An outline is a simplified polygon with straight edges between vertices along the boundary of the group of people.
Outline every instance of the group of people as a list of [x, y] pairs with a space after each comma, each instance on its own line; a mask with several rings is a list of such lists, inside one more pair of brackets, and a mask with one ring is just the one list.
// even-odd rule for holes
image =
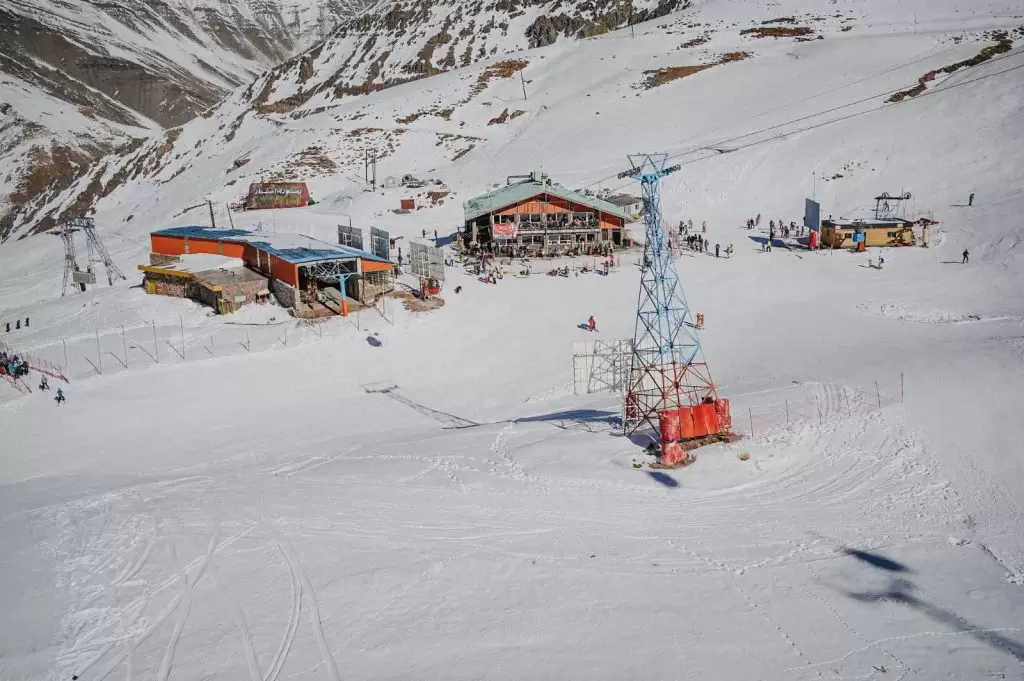
[[[20, 318], [15, 321], [14, 329], [19, 331], [22, 327], [22, 323]], [[5, 332], [10, 333], [12, 330], [12, 323], [8, 320], [5, 324]], [[30, 317], [27, 316], [24, 321], [24, 327], [29, 329], [30, 321]]]
[[[25, 359], [16, 354], [11, 354], [4, 350], [0, 350], [0, 376], [6, 375], [14, 379], [20, 379], [28, 376], [31, 368], [29, 362]], [[58, 406], [65, 402], [66, 399], [62, 389], [58, 388], [57, 392], [54, 399]], [[46, 391], [50, 389], [47, 376], [43, 374], [38, 388], [42, 391]]]
[[28, 375], [30, 367], [28, 361], [21, 358], [17, 355], [10, 355], [5, 351], [0, 351], [0, 374], [7, 375], [17, 379]]
[[[678, 227], [678, 236], [684, 238], [686, 246], [689, 250], [708, 254], [711, 250], [711, 245], [709, 239], [703, 235], [707, 233], [707, 225], [706, 221], [702, 221], [701, 226], [701, 232], [697, 233], [693, 231], [693, 220], [687, 220], [685, 221], [680, 221]], [[722, 256], [722, 249], [720, 244], [716, 243], [713, 248], [716, 259]], [[726, 257], [730, 257], [733, 252], [733, 247], [731, 244], [724, 249]]]
[[494, 255], [507, 258], [547, 258], [588, 256], [601, 257], [607, 257], [614, 254], [614, 245], [609, 242], [597, 242], [577, 245], [566, 248], [549, 247], [545, 248], [527, 245], [513, 244], [498, 244], [492, 241], [480, 246], [471, 246], [469, 252], [471, 256]]

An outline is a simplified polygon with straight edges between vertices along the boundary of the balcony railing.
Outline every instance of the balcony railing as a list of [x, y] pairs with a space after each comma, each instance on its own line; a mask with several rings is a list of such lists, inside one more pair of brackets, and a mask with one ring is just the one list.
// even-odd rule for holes
[[566, 232], [586, 232], [600, 230], [600, 221], [596, 220], [585, 220], [574, 222], [565, 221], [533, 222], [522, 222], [518, 224], [518, 232], [523, 233]]

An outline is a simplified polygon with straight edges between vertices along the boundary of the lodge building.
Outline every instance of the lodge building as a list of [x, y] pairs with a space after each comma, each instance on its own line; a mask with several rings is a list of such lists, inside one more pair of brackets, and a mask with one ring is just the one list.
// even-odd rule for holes
[[526, 176], [509, 176], [506, 186], [465, 202], [462, 236], [466, 244], [474, 245], [519, 246], [531, 250], [559, 251], [590, 245], [608, 244], [623, 245], [626, 225], [635, 219], [620, 207], [602, 199], [565, 188], [539, 172]]

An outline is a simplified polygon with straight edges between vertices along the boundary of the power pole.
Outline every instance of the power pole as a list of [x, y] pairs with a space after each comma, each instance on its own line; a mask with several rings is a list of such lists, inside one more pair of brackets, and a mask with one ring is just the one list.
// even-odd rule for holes
[[372, 150], [371, 163], [372, 173], [371, 184], [373, 189], [376, 190], [377, 180], [377, 149]]
[[211, 227], [216, 228], [214, 211], [213, 209], [213, 205], [211, 200], [207, 200], [211, 221]]

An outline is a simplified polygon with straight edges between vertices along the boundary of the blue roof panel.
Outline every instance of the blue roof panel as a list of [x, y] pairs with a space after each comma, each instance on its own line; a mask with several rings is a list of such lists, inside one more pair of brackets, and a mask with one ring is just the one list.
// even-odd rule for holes
[[155, 236], [170, 236], [184, 238], [193, 238], [222, 241], [228, 243], [250, 244], [262, 251], [272, 254], [292, 264], [302, 264], [320, 261], [353, 258], [382, 262], [390, 261], [369, 252], [338, 244], [334, 244], [300, 234], [282, 234], [250, 231], [241, 229], [226, 229], [197, 226], [184, 226], [164, 229], [151, 233]]

